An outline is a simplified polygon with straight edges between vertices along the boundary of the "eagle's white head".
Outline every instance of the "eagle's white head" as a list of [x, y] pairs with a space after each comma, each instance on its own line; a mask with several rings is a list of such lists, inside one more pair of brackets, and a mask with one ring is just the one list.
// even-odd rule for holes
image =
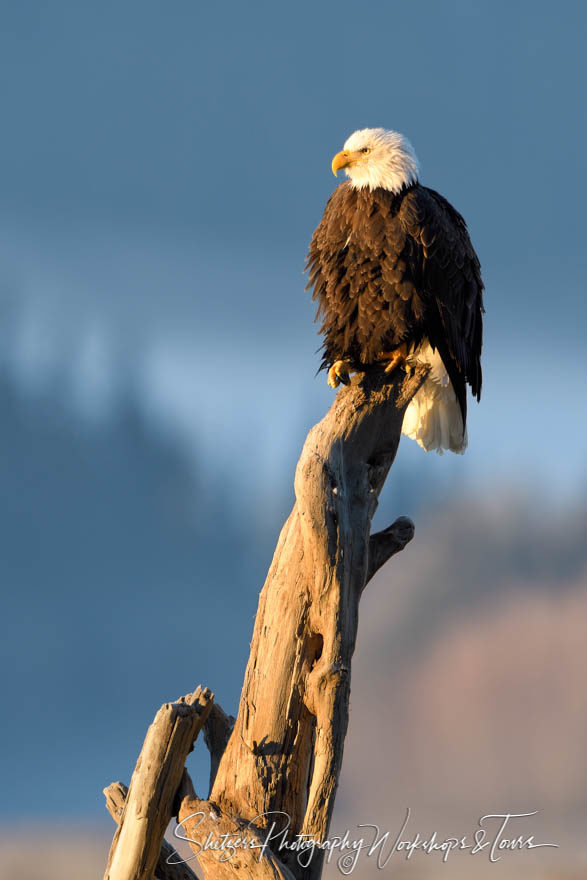
[[346, 141], [343, 150], [335, 155], [332, 161], [332, 170], [335, 176], [338, 170], [343, 169], [355, 187], [360, 189], [367, 187], [374, 189], [380, 187], [395, 193], [417, 181], [418, 177], [418, 162], [410, 142], [401, 134], [381, 128], [356, 130]]

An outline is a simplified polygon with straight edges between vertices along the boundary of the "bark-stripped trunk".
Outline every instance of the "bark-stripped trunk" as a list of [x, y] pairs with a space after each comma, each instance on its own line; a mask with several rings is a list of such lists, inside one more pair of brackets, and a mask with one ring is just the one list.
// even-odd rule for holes
[[[402, 517], [382, 533], [369, 534], [379, 494], [397, 451], [405, 408], [425, 377], [426, 368], [419, 368], [413, 375], [393, 384], [379, 372], [340, 390], [327, 416], [309, 432], [297, 467], [295, 479], [296, 504], [282, 531], [260, 600], [236, 724], [215, 705], [204, 728], [212, 757], [211, 791], [207, 800], [197, 799], [186, 773], [178, 795], [178, 817], [187, 836], [198, 842], [230, 833], [241, 837], [256, 834], [260, 845], [270, 829], [276, 834], [288, 821], [287, 840], [291, 845], [300, 834], [321, 842], [327, 839], [348, 723], [351, 660], [357, 634], [359, 598], [368, 580], [389, 557], [403, 548], [413, 535], [413, 523]], [[198, 860], [207, 880], [237, 876], [319, 880], [324, 854], [316, 849], [308, 866], [300, 865], [297, 852], [278, 846], [283, 838], [275, 838], [265, 850], [238, 848], [232, 857], [213, 849], [199, 852]], [[151, 878], [153, 873], [128, 873], [128, 878]]]

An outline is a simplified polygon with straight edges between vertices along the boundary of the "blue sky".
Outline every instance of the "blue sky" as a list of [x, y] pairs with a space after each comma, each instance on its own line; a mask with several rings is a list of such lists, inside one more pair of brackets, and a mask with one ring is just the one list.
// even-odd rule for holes
[[[484, 461], [519, 474], [525, 459], [568, 487], [583, 457], [572, 440], [585, 432], [584, 276], [583, 220], [585, 116], [583, 112], [582, 7], [579, 3], [385, 3], [199, 4], [177, 0], [169, 8], [152, 1], [95, 4], [60, 0], [47, 6], [26, 2], [4, 5], [0, 63], [6, 89], [2, 143], [1, 290], [16, 310], [33, 360], [57, 345], [59, 357], [71, 357], [78, 378], [80, 358], [98, 379], [81, 390], [82, 408], [100, 407], [99, 366], [115, 381], [120, 350], [142, 375], [148, 399], [174, 429], [184, 433], [194, 418], [185, 407], [195, 383], [202, 393], [203, 436], [222, 432], [201, 380], [208, 364], [228, 395], [234, 387], [229, 361], [256, 379], [256, 394], [235, 397], [235, 416], [242, 421], [239, 399], [250, 407], [251, 445], [268, 396], [283, 413], [318, 414], [328, 399], [312, 378], [317, 340], [301, 272], [309, 239], [334, 184], [328, 161], [352, 129], [371, 124], [397, 128], [410, 136], [422, 163], [422, 181], [442, 191], [465, 214], [485, 271], [487, 308], [485, 357], [486, 395], [470, 426]], [[274, 447], [263, 454], [278, 461], [285, 439], [277, 432]], [[278, 375], [283, 361], [292, 365], [285, 387]], [[258, 376], [268, 377], [260, 393]]]
[[[51, 4], [1, 2], [0, 77], [3, 87], [0, 151], [0, 387], [5, 427], [0, 442], [1, 520], [11, 538], [0, 561], [14, 648], [34, 629], [38, 651], [14, 675], [12, 696], [33, 691], [46, 670], [53, 684], [55, 716], [70, 692], [80, 693], [87, 729], [71, 743], [64, 724], [60, 773], [72, 754], [83, 768], [88, 744], [97, 751], [106, 735], [86, 692], [88, 680], [112, 698], [111, 711], [126, 719], [120, 745], [111, 742], [78, 791], [55, 795], [54, 811], [102, 811], [95, 798], [104, 772], [123, 775], [157, 703], [175, 696], [182, 645], [174, 643], [165, 664], [156, 657], [140, 696], [132, 697], [134, 645], [162, 621], [185, 640], [187, 623], [173, 606], [174, 596], [189, 604], [200, 558], [207, 592], [215, 573], [206, 549], [228, 521], [243, 555], [210, 591], [211, 615], [233, 607], [226, 667], [214, 673], [214, 633], [203, 634], [198, 662], [204, 682], [236, 699], [258, 589], [279, 524], [290, 500], [294, 463], [308, 428], [323, 415], [332, 398], [323, 375], [316, 377], [319, 341], [302, 273], [307, 245], [334, 185], [329, 161], [354, 129], [369, 125], [396, 128], [409, 136], [421, 161], [423, 183], [441, 191], [465, 216], [481, 260], [486, 284], [485, 386], [481, 404], [470, 407], [470, 447], [464, 457], [425, 455], [413, 442], [403, 441], [393, 475], [408, 513], [432, 507], [457, 491], [484, 497], [511, 485], [532, 495], [536, 516], [573, 501], [586, 487], [585, 221], [584, 5], [577, 2], [330, 2], [296, 4], [135, 0], [55, 0]], [[118, 669], [102, 670], [103, 634], [117, 645], [116, 663], [126, 670], [122, 692], [113, 696]], [[196, 509], [214, 498], [213, 520], [203, 525]], [[90, 617], [76, 604], [87, 584], [92, 596]], [[87, 669], [71, 666], [82, 641], [87, 648]], [[132, 617], [147, 590], [144, 617]], [[49, 788], [53, 762], [44, 758]], [[162, 510], [147, 510], [151, 496]]]

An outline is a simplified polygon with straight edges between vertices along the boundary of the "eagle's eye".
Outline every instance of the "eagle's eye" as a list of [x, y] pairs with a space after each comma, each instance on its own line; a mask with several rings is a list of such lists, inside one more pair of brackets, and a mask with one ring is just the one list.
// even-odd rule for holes
[[366, 154], [370, 152], [370, 148], [368, 147], [362, 147], [359, 152], [363, 154]]

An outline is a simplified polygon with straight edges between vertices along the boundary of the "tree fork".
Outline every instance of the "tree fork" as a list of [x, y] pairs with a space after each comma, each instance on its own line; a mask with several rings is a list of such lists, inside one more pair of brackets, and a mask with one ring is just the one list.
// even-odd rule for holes
[[[279, 847], [279, 839], [262, 848], [270, 830], [288, 824], [287, 837], [291, 844], [299, 834], [318, 841], [327, 840], [348, 723], [351, 660], [357, 635], [359, 598], [368, 581], [391, 556], [402, 550], [414, 535], [414, 525], [402, 516], [386, 529], [371, 535], [371, 523], [382, 488], [397, 451], [405, 409], [425, 378], [429, 367], [420, 366], [409, 376], [397, 372], [392, 378], [379, 369], [355, 377], [350, 385], [340, 390], [328, 414], [309, 432], [295, 472], [295, 505], [282, 530], [260, 599], [236, 722], [220, 710], [209, 715], [204, 730], [211, 755], [211, 790], [207, 800], [198, 799], [185, 772], [178, 795], [178, 820], [191, 843], [207, 880], [252, 876], [257, 880], [319, 880], [325, 855], [317, 848], [308, 864], [300, 864], [297, 852]], [[230, 859], [225, 851], [199, 849], [209, 834], [216, 839], [224, 834], [257, 839], [258, 849], [239, 848]], [[131, 876], [150, 880], [152, 873]]]
[[[339, 392], [328, 414], [308, 435], [295, 474], [296, 503], [280, 535], [268, 576], [260, 597], [251, 649], [235, 727], [219, 764], [209, 799], [228, 815], [255, 822], [257, 828], [271, 828], [273, 820], [267, 813], [283, 812], [289, 817], [288, 839], [300, 833], [323, 841], [327, 836], [342, 760], [343, 744], [347, 729], [351, 660], [357, 632], [359, 598], [369, 577], [413, 537], [413, 525], [404, 517], [370, 539], [370, 527], [380, 493], [398, 447], [405, 409], [426, 376], [427, 368], [420, 368], [410, 377], [394, 383], [378, 370]], [[318, 850], [307, 868], [300, 867], [296, 853], [283, 850], [278, 857], [298, 880], [318, 880], [324, 860]], [[199, 859], [205, 872], [214, 877], [214, 867]], [[190, 812], [189, 799], [181, 806], [180, 817]]]

